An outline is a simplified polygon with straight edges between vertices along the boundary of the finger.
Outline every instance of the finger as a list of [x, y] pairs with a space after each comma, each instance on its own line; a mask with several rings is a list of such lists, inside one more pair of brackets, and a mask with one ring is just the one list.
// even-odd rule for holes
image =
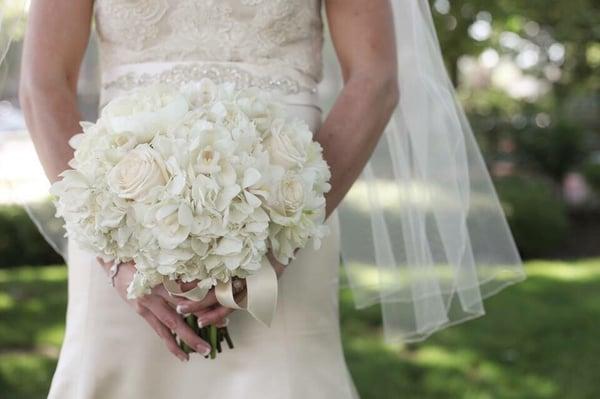
[[168, 328], [155, 316], [151, 313], [148, 313], [144, 315], [144, 318], [148, 323], [155, 331], [158, 335], [163, 341], [167, 347], [169, 351], [182, 361], [189, 361], [189, 355], [182, 350], [177, 343], [174, 337]]
[[[194, 313], [198, 320], [201, 320], [204, 316], [205, 315], [212, 313], [211, 312], [219, 307], [224, 307], [221, 305], [217, 305], [209, 308], [205, 308], [198, 312]], [[228, 325], [229, 321], [228, 317], [224, 317], [224, 318], [218, 320], [213, 323], [215, 326], [220, 327], [225, 327]], [[202, 328], [203, 324], [201, 322], [197, 324], [200, 326], [198, 327]], [[205, 324], [204, 324], [205, 327], [207, 325]]]
[[220, 305], [217, 304], [210, 307], [204, 308], [201, 309], [192, 313], [193, 314], [198, 318], [200, 318], [207, 313], [211, 312], [213, 309]]
[[217, 325], [222, 324], [224, 319], [226, 319], [228, 315], [232, 313], [235, 309], [224, 307], [226, 306], [219, 305], [198, 316], [198, 324], [200, 328], [210, 325]]
[[204, 309], [211, 307], [218, 303], [215, 294], [214, 289], [211, 289], [207, 295], [200, 301], [193, 301], [185, 299], [180, 302], [177, 306], [177, 312], [181, 314], [189, 314], [193, 313], [200, 312]]
[[152, 293], [162, 298], [170, 304], [174, 306], [175, 307], [183, 302], [187, 301], [183, 298], [178, 297], [174, 295], [171, 295], [162, 284], [156, 286], [152, 289]]
[[[223, 318], [217, 319], [213, 322], [217, 327], [225, 327], [229, 324], [229, 320], [227, 316], [235, 311], [235, 309], [225, 307], [219, 304], [208, 311], [214, 310], [217, 314], [213, 316], [218, 318], [221, 313], [225, 315]], [[248, 291], [244, 290], [238, 293], [234, 297], [235, 303], [241, 304], [246, 297]], [[198, 323], [200, 327], [204, 321], [197, 316], [199, 321]], [[210, 313], [205, 317], [209, 318], [213, 317]], [[225, 308], [221, 311], [217, 308]], [[206, 315], [207, 311], [203, 314]], [[209, 322], [210, 325], [210, 319]]]
[[223, 327], [227, 327], [229, 323], [229, 319], [228, 317], [224, 317], [223, 319], [218, 320], [215, 322], [215, 326], [220, 328]]
[[184, 322], [183, 318], [172, 309], [161, 297], [153, 296], [149, 301], [148, 307], [153, 314], [167, 327], [172, 331], [189, 346], [204, 356], [209, 353], [211, 348], [207, 342], [203, 340]]
[[[214, 305], [206, 307], [204, 307], [198, 310], [196, 310], [192, 312], [198, 319], [202, 318], [205, 314], [212, 312], [214, 310], [219, 307], [224, 307], [217, 301]], [[246, 296], [247, 292], [248, 291], [244, 290], [234, 295], [234, 301], [240, 305]]]

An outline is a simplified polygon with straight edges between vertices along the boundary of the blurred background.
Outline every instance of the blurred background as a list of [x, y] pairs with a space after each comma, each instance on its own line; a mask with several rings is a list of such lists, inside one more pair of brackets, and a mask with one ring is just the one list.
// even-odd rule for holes
[[[347, 360], [362, 398], [600, 398], [600, 386], [597, 382], [600, 354], [600, 151], [600, 7], [591, 0], [487, 0], [435, 0], [430, 2], [447, 67], [483, 152], [526, 266], [529, 279], [486, 301], [487, 316], [438, 333], [424, 343], [393, 349], [382, 345], [378, 307], [355, 312], [349, 290], [341, 291], [342, 325]], [[5, 1], [5, 22], [16, 39], [0, 72], [0, 142], [0, 398], [45, 398], [57, 359], [64, 330], [67, 293], [66, 270], [61, 258], [47, 245], [13, 195], [35, 204], [46, 200], [48, 184], [41, 176], [17, 101], [18, 69], [24, 29], [23, 0]], [[97, 111], [98, 79], [96, 43], [92, 36], [79, 81], [80, 103], [85, 119], [94, 120]]]

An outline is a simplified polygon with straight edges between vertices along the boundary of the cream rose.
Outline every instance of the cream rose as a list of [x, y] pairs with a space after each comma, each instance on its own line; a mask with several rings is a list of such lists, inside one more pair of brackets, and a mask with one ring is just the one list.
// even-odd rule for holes
[[306, 161], [307, 154], [306, 150], [306, 146], [300, 131], [296, 132], [296, 129], [289, 131], [283, 120], [279, 119], [274, 121], [271, 130], [271, 134], [265, 141], [265, 146], [270, 156], [273, 163], [281, 166], [287, 169], [302, 166]]
[[165, 185], [168, 180], [168, 174], [164, 162], [156, 151], [146, 144], [141, 144], [131, 151], [118, 163], [112, 168], [108, 175], [108, 185], [112, 192], [122, 198], [142, 201], [152, 188]]
[[295, 219], [303, 208], [306, 201], [306, 193], [305, 188], [300, 176], [293, 174], [286, 174], [277, 185], [270, 196], [269, 205], [274, 212], [271, 215], [276, 222], [283, 224], [288, 224], [291, 220], [287, 219]]

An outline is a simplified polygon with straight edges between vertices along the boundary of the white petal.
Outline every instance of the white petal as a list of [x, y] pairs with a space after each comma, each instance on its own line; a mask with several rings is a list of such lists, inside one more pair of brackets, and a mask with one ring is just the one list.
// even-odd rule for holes
[[180, 194], [185, 186], [186, 182], [185, 176], [181, 175], [175, 175], [171, 181], [169, 185], [169, 193], [174, 196]]
[[178, 213], [178, 223], [184, 226], [190, 226], [193, 222], [193, 216], [191, 208], [186, 204], [182, 204], [179, 208]]
[[235, 198], [240, 191], [240, 186], [235, 185], [224, 188], [219, 197], [218, 203], [216, 204], [218, 209], [221, 210], [225, 209], [231, 202], [233, 198]]
[[238, 255], [234, 256], [228, 256], [223, 259], [226, 268], [230, 270], [234, 270], [240, 266], [240, 263], [242, 259], [242, 255]]
[[255, 208], [259, 207], [262, 203], [260, 199], [256, 196], [248, 191], [244, 191], [244, 193], [246, 200], [248, 203], [250, 205]]
[[228, 255], [238, 253], [242, 250], [242, 241], [238, 239], [227, 237], [223, 237], [220, 241], [217, 247], [213, 252], [217, 255]]
[[245, 170], [244, 174], [243, 183], [243, 187], [246, 188], [251, 186], [260, 180], [261, 176], [260, 172], [254, 168], [250, 168]]
[[178, 205], [174, 204], [168, 204], [170, 205], [161, 206], [156, 213], [156, 218], [157, 220], [161, 220], [166, 217], [170, 215], [178, 209]]

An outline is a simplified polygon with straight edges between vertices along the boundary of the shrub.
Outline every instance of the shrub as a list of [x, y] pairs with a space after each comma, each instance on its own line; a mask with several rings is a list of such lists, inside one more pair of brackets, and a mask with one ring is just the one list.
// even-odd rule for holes
[[52, 249], [39, 232], [27, 214], [24, 208], [16, 205], [2, 205], [0, 208], [0, 268], [6, 268], [23, 265], [39, 265], [63, 263], [63, 259]]
[[514, 136], [519, 149], [519, 154], [523, 163], [528, 164], [543, 174], [551, 177], [557, 182], [561, 182], [564, 175], [578, 167], [580, 162], [585, 156], [587, 152], [586, 137], [584, 131], [577, 127], [563, 122], [559, 122], [546, 128], [542, 128], [532, 127]]
[[524, 257], [540, 257], [548, 254], [561, 244], [568, 232], [568, 221], [566, 207], [562, 201], [547, 182], [539, 178], [527, 176], [528, 177], [509, 177], [496, 180], [496, 187], [510, 226], [520, 251]]
[[596, 193], [600, 195], [600, 163], [588, 162], [583, 166], [582, 172], [586, 180], [589, 185]]

